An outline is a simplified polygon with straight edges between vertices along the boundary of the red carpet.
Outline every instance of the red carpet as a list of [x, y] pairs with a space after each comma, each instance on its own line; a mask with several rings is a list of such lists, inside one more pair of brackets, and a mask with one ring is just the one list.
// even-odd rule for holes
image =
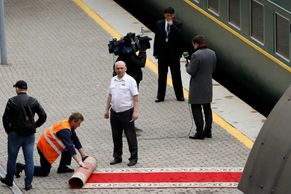
[[242, 171], [242, 168], [222, 168], [224, 167], [218, 168], [207, 167], [203, 168], [199, 167], [197, 168], [160, 168], [152, 169], [148, 168], [142, 169], [135, 168], [121, 169], [97, 169], [100, 170], [92, 174], [83, 187], [83, 189], [131, 189], [152, 188], [150, 189], [159, 188], [236, 188], [240, 179]]
[[98, 173], [92, 174], [90, 178], [88, 179], [87, 183], [164, 183], [169, 182], [174, 183], [187, 182], [239, 182], [241, 176], [241, 172], [153, 172], [151, 173]]

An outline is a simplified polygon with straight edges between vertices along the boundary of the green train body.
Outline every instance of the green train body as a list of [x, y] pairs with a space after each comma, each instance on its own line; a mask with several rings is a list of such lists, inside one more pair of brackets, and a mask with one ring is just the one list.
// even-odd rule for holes
[[[155, 19], [160, 19], [164, 9], [171, 5], [175, 10], [177, 18], [182, 21], [184, 25], [183, 32], [184, 41], [190, 43], [193, 36], [197, 34], [204, 34], [207, 38], [209, 47], [216, 51], [218, 60], [217, 68], [225, 72], [239, 83], [247, 88], [255, 94], [263, 102], [272, 107], [274, 106], [281, 96], [291, 83], [290, 45], [290, 41], [291, 1], [287, 0], [240, 0], [240, 13], [238, 13], [240, 17], [240, 27], [238, 28], [229, 22], [230, 8], [229, 0], [139, 0], [125, 0], [144, 14]], [[263, 42], [258, 41], [251, 36], [252, 25], [251, 20], [252, 6], [258, 6], [263, 8], [263, 32], [258, 32], [263, 35]], [[276, 52], [276, 17], [282, 17], [288, 26], [286, 28], [288, 32], [284, 29], [283, 33], [287, 38], [282, 41], [287, 58], [282, 56]], [[218, 7], [217, 13], [208, 8], [212, 2], [217, 3]]]

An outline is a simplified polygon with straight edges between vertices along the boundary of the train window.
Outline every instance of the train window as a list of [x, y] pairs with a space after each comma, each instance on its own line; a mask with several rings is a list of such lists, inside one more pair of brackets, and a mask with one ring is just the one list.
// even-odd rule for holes
[[265, 42], [264, 41], [264, 8], [262, 4], [255, 0], [252, 0], [251, 5], [251, 35], [253, 38], [261, 43]]
[[227, 5], [229, 5], [228, 9], [229, 13], [229, 18], [228, 18], [230, 23], [236, 27], [240, 29], [240, 12], [241, 14], [240, 7], [240, 0], [229, 0], [228, 2], [229, 4]]
[[218, 1], [220, 0], [208, 0], [208, 5], [207, 6], [208, 10], [215, 14], [215, 15], [219, 15], [219, 2]]
[[275, 15], [275, 19], [276, 25], [275, 24], [276, 30], [276, 35], [275, 33], [276, 39], [276, 50], [277, 54], [278, 54], [289, 60], [289, 27], [290, 23], [289, 20], [282, 16], [276, 13]]

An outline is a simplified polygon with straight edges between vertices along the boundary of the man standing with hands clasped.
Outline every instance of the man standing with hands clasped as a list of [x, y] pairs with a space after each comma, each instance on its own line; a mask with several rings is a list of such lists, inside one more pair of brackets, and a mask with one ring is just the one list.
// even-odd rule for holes
[[122, 61], [117, 61], [115, 64], [115, 71], [117, 75], [112, 78], [109, 89], [109, 94], [107, 100], [104, 118], [109, 119], [109, 109], [110, 111], [110, 122], [112, 130], [112, 135], [114, 147], [113, 154], [114, 160], [110, 162], [110, 166], [122, 162], [122, 134], [123, 130], [124, 130], [128, 143], [129, 149], [131, 156], [130, 155], [128, 166], [132, 166], [136, 165], [138, 158], [138, 148], [136, 134], [134, 127], [134, 122], [138, 117], [138, 91], [136, 81], [130, 76], [126, 72], [126, 64]]
[[173, 84], [174, 89], [177, 101], [184, 101], [183, 89], [181, 76], [180, 65], [180, 60], [182, 52], [181, 39], [182, 23], [174, 20], [175, 14], [173, 7], [168, 7], [164, 12], [165, 19], [159, 20], [156, 25], [155, 35], [154, 42], [154, 49], [153, 54], [156, 59], [158, 59], [158, 88], [157, 97], [155, 101], [158, 103], [164, 101], [165, 97], [166, 89], [166, 83], [167, 79], [168, 67], [170, 67]]
[[[190, 63], [186, 63], [186, 70], [191, 76], [190, 84], [189, 89], [189, 103], [191, 106], [192, 112], [196, 127], [196, 135], [188, 137], [191, 139], [197, 139], [201, 140], [205, 138], [212, 138], [212, 130], [211, 132], [212, 124], [212, 115], [211, 104], [213, 95], [212, 76], [215, 69], [216, 63], [216, 56], [215, 52], [208, 48], [205, 42], [205, 37], [201, 35], [198, 35], [193, 38], [192, 42], [195, 52], [192, 54]], [[205, 127], [202, 112], [202, 107], [204, 112], [205, 120]]]

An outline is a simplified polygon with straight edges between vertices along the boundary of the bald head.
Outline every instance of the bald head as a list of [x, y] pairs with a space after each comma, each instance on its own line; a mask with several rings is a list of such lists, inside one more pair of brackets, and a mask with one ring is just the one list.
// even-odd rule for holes
[[118, 78], [122, 78], [124, 75], [126, 71], [126, 65], [124, 61], [117, 61], [115, 64], [115, 71], [118, 77]]
[[115, 69], [116, 67], [117, 66], [122, 66], [126, 68], [126, 65], [124, 61], [117, 61], [115, 64]]

